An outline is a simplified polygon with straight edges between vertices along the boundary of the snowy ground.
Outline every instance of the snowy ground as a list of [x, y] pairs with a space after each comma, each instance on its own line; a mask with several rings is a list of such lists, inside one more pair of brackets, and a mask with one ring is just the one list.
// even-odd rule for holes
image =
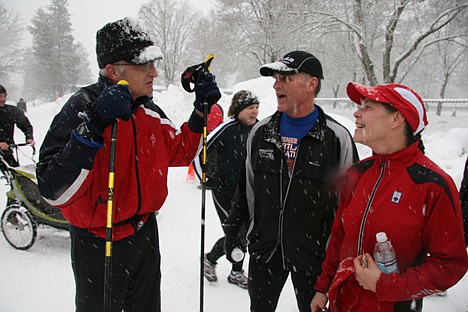
[[[74, 284], [69, 252], [70, 242], [67, 232], [43, 227], [39, 227], [37, 242], [28, 251], [19, 251], [11, 247], [4, 238], [0, 236], [0, 311], [17, 312], [41, 311], [54, 312], [63, 312], [74, 311]], [[162, 303], [163, 311], [199, 311], [199, 269], [201, 192], [197, 187], [197, 182], [186, 180], [186, 168], [172, 168], [169, 174], [169, 196], [158, 217], [162, 258]], [[427, 154], [452, 176], [455, 182], [459, 185], [468, 148], [468, 128], [466, 129], [453, 129], [445, 134], [430, 134], [425, 137]], [[218, 266], [219, 281], [214, 284], [205, 283], [204, 310], [208, 312], [249, 311], [249, 300], [247, 291], [230, 284], [226, 281], [230, 266], [226, 260], [220, 259]], [[465, 276], [459, 283], [449, 290], [447, 297], [429, 297], [424, 300], [425, 312], [447, 311], [460, 312], [468, 312], [468, 276]], [[156, 99], [170, 117], [175, 117], [174, 121], [177, 125], [187, 116], [191, 106], [191, 95], [183, 94], [175, 87], [166, 93], [155, 95]], [[67, 98], [51, 103], [37, 103], [35, 107], [28, 107], [28, 115], [35, 128], [35, 136], [39, 146], [52, 118]], [[255, 91], [261, 100], [261, 117], [268, 115], [275, 107], [275, 102], [269, 85], [265, 85], [265, 80], [261, 79], [238, 84], [234, 89], [249, 88]], [[209, 249], [222, 234], [221, 228], [213, 206], [210, 193], [208, 191], [206, 205], [206, 237], [205, 248]], [[293, 312], [297, 310], [291, 284], [289, 280], [283, 291], [277, 311], [282, 312]], [[349, 127], [353, 127], [352, 111], [336, 109], [333, 114]], [[0, 195], [9, 189], [0, 180]], [[0, 196], [0, 207], [4, 207], [6, 200], [4, 196]], [[227, 97], [222, 104], [226, 113], [228, 105]], [[18, 143], [23, 141], [20, 131], [16, 136]], [[32, 162], [22, 156], [22, 164]], [[365, 155], [369, 151], [361, 147], [361, 154]]]

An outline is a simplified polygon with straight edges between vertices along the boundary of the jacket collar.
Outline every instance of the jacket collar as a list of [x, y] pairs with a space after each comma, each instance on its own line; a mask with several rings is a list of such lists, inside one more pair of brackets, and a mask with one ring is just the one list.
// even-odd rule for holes
[[406, 147], [401, 150], [391, 154], [375, 154], [371, 157], [376, 160], [377, 164], [381, 164], [386, 163], [388, 167], [395, 167], [394, 165], [398, 166], [399, 168], [400, 164], [408, 165], [414, 163], [415, 157], [420, 157], [418, 156], [423, 155], [422, 151], [418, 148], [419, 142], [419, 140]]
[[[262, 137], [263, 140], [270, 143], [275, 144], [276, 147], [280, 149], [282, 148], [281, 137], [279, 131], [281, 116], [283, 113], [276, 111], [271, 117], [269, 121], [266, 123]], [[305, 137], [310, 137], [323, 142], [325, 138], [326, 120], [325, 114], [322, 108], [315, 104], [315, 106], [319, 111], [319, 115], [315, 124], [313, 128], [308, 131]]]

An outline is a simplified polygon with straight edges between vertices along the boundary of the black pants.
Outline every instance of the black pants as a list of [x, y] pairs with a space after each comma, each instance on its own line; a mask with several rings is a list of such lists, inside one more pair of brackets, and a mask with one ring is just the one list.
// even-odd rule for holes
[[277, 251], [267, 264], [251, 257], [249, 261], [249, 277], [248, 288], [251, 304], [250, 308], [252, 312], [272, 312], [276, 309], [281, 292], [290, 273], [294, 288], [297, 304], [300, 312], [311, 312], [310, 303], [315, 294], [314, 285], [318, 276], [315, 272], [304, 271], [298, 272], [288, 271], [283, 269], [281, 254]]
[[[160, 256], [157, 223], [154, 214], [151, 214], [146, 223], [136, 234], [121, 240], [113, 242], [112, 255], [111, 291], [112, 311], [153, 312], [160, 312], [160, 284], [161, 280], [160, 265]], [[103, 311], [104, 273], [105, 251], [105, 240], [96, 236], [75, 234], [71, 230], [71, 255], [76, 287], [75, 303], [77, 312]]]
[[[213, 190], [212, 194], [214, 205], [221, 223], [222, 224], [227, 218], [229, 214], [231, 206], [231, 196], [227, 196], [223, 194], [217, 192]], [[224, 244], [225, 236], [219, 238], [212, 248], [210, 252], [206, 256], [211, 263], [216, 264], [219, 258], [225, 255], [224, 248]], [[232, 271], [241, 271], [243, 266], [243, 260], [232, 264]]]

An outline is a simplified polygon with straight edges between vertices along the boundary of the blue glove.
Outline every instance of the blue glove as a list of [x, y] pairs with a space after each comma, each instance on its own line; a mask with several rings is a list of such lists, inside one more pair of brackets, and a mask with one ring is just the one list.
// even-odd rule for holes
[[215, 76], [209, 73], [200, 72], [198, 78], [197, 82], [195, 85], [195, 92], [196, 98], [193, 104], [195, 108], [199, 111], [203, 113], [204, 111], [204, 102], [206, 101], [208, 104], [208, 114], [210, 111], [212, 106], [221, 98], [221, 94], [219, 89], [215, 81]]
[[130, 91], [126, 85], [120, 84], [115, 84], [107, 88], [97, 97], [95, 104], [95, 111], [90, 115], [87, 113], [81, 116], [87, 125], [88, 129], [97, 135], [102, 136], [105, 128], [114, 123], [120, 118], [126, 121], [130, 119], [132, 115], [132, 111], [131, 109], [133, 102]]

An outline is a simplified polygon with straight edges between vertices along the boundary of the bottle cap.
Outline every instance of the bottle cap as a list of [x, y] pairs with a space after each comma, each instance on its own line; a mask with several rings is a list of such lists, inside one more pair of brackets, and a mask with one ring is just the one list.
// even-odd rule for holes
[[387, 237], [385, 232], [380, 232], [376, 234], [376, 240], [379, 242], [383, 242], [387, 241]]

